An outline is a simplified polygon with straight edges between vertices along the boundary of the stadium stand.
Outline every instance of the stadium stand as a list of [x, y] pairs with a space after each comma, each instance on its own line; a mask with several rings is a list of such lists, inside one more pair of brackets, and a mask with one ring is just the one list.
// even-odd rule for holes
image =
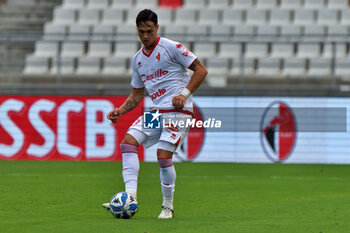
[[58, 24], [54, 24], [51, 22], [44, 24], [43, 35], [44, 33], [43, 40], [46, 41], [52, 40], [55, 41], [61, 41], [65, 40], [67, 32], [67, 26], [65, 25]]
[[208, 36], [208, 27], [205, 25], [190, 25], [188, 26], [187, 27], [187, 31], [190, 32], [186, 34], [186, 39], [192, 41], [196, 41], [202, 39], [200, 38], [205, 38], [205, 40]]
[[99, 14], [99, 10], [97, 9], [92, 9], [84, 8], [86, 9], [81, 9], [77, 12], [78, 14], [78, 19], [77, 23], [83, 25], [91, 25], [98, 24], [100, 20]]
[[309, 73], [306, 73], [310, 76], [319, 77], [329, 77], [331, 74], [331, 67], [332, 63], [331, 59], [327, 58], [323, 58], [317, 57], [318, 58], [313, 58], [309, 60], [309, 68], [307, 72]]
[[270, 12], [270, 19], [269, 23], [272, 25], [277, 25], [281, 26], [282, 25], [289, 25], [291, 22], [290, 10], [288, 9], [271, 9]]
[[225, 8], [222, 13], [223, 20], [222, 23], [226, 25], [240, 25], [243, 23], [242, 14], [243, 16], [243, 11], [239, 9], [235, 9]]
[[[0, 35], [1, 39], [0, 48], [0, 77], [5, 76], [17, 76], [22, 73], [26, 55], [32, 53], [36, 44], [32, 41], [39, 39], [34, 33], [42, 33], [44, 23], [50, 21], [52, 17], [52, 9], [57, 5], [61, 4], [61, 0], [7, 0], [0, 2]], [[22, 36], [25, 38], [21, 41], [31, 40], [28, 42], [17, 43], [12, 37], [20, 37]], [[36, 60], [35, 63], [39, 65], [40, 61]], [[44, 60], [42, 65], [46, 64]]]
[[251, 25], [265, 25], [267, 21], [266, 12], [266, 10], [264, 9], [247, 9], [246, 12], [246, 24]]
[[281, 0], [280, 3], [280, 7], [286, 9], [294, 9], [301, 8], [302, 4], [302, 0], [292, 0], [294, 1], [286, 0]]
[[230, 3], [229, 2], [231, 1], [227, 0], [209, 0], [208, 3], [208, 8], [211, 9], [225, 9], [229, 7]]
[[51, 68], [51, 69], [50, 73], [54, 75], [60, 74], [65, 75], [69, 75], [75, 72], [76, 68], [76, 59], [75, 59], [72, 57], [58, 57], [52, 59]]
[[281, 43], [273, 43], [271, 47], [271, 52], [270, 54], [271, 58], [286, 58], [293, 57], [294, 55], [294, 44], [288, 43], [289, 44]]
[[280, 74], [280, 70], [281, 64], [280, 66], [281, 60], [278, 58], [260, 58], [258, 61], [257, 74], [262, 75], [260, 76], [265, 76], [278, 77]]
[[328, 8], [333, 9], [345, 9], [349, 7], [349, 4], [348, 0], [328, 0]]
[[100, 59], [97, 57], [80, 57], [78, 60], [77, 67], [77, 71], [76, 69], [77, 74], [82, 75], [95, 75], [100, 73]]
[[84, 7], [85, 7], [85, 0], [63, 0], [62, 8], [69, 9], [69, 8], [74, 9], [80, 9]]
[[27, 64], [24, 70], [24, 74], [39, 74], [48, 73], [49, 71], [48, 58], [46, 57], [42, 57], [35, 55], [34, 56], [28, 55], [26, 59], [26, 64]]
[[81, 41], [88, 40], [90, 37], [90, 26], [85, 24], [74, 24], [68, 26], [68, 33], [67, 40], [72, 41]]
[[89, 0], [87, 6], [87, 8], [96, 9], [103, 9], [108, 8], [109, 4], [109, 1], [107, 0]]
[[82, 57], [84, 54], [85, 56], [84, 42], [69, 41], [65, 41], [62, 45], [62, 49], [61, 54], [62, 57]]
[[162, 25], [171, 25], [172, 23], [173, 11], [171, 9], [167, 8], [159, 8], [157, 11], [158, 18], [159, 22], [162, 22]]
[[196, 9], [203, 9], [205, 6], [205, 0], [184, 0], [183, 3], [183, 8], [184, 8], [191, 9], [189, 8]]
[[283, 75], [288, 76], [304, 76], [306, 71], [306, 59], [302, 58], [290, 57], [292, 58], [286, 59], [284, 61], [284, 67], [282, 71]]
[[101, 57], [101, 58], [110, 56], [111, 54], [111, 43], [109, 42], [103, 42], [97, 41], [95, 42], [90, 42], [87, 54], [88, 57]]
[[115, 33], [115, 29], [114, 25], [106, 24], [97, 24], [92, 26], [92, 30], [91, 34], [93, 42], [94, 41], [110, 41], [114, 40]]
[[311, 9], [321, 9], [325, 7], [325, 1], [323, 0], [304, 0], [304, 6], [307, 10], [308, 8]]
[[128, 72], [127, 67], [126, 59], [125, 58], [117, 57], [106, 57], [104, 60], [104, 67], [101, 74], [109, 76], [121, 75], [121, 76]]
[[76, 19], [76, 11], [75, 9], [63, 8], [55, 8], [53, 15], [54, 21], [53, 19], [53, 24], [71, 25], [75, 23]]
[[253, 8], [254, 3], [253, 0], [235, 0], [233, 3], [233, 7], [239, 9], [249, 9]]
[[[50, 74], [65, 71], [61, 74], [80, 75], [93, 74], [111, 76], [131, 75], [130, 62], [135, 52], [140, 48], [135, 27], [135, 18], [140, 9], [145, 8], [155, 9], [160, 19], [160, 35], [182, 42], [197, 55], [209, 67], [208, 86], [227, 86], [237, 76], [266, 77], [281, 79], [289, 75], [296, 78], [315, 77], [325, 78], [340, 75], [349, 75], [345, 72], [349, 47], [347, 41], [349, 35], [350, 13], [347, 0], [191, 0], [184, 0], [183, 5], [177, 8], [161, 8], [161, 1], [145, 0], [64, 0], [61, 6], [54, 7], [53, 20], [45, 23], [42, 40], [37, 42], [33, 54], [28, 55], [24, 74], [29, 75], [32, 70], [36, 73]], [[43, 62], [38, 70], [30, 68], [41, 61]], [[57, 69], [57, 64], [65, 65], [61, 69]], [[51, 46], [50, 52], [42, 52]], [[43, 64], [47, 66], [44, 70]]]
[[165, 36], [169, 38], [174, 40], [179, 41], [183, 40], [187, 32], [187, 27], [183, 25], [172, 25], [168, 24], [170, 25], [164, 25], [163, 28], [164, 28], [163, 31], [164, 36]]
[[221, 25], [209, 26], [209, 30], [210, 32], [208, 36], [209, 36], [209, 40], [215, 42], [213, 41], [218, 41], [223, 40], [221, 41], [230, 40], [232, 36], [232, 27], [229, 25], [219, 24]]
[[256, 7], [262, 9], [271, 9], [276, 7], [277, 5], [277, 1], [275, 0], [260, 0], [256, 2]]

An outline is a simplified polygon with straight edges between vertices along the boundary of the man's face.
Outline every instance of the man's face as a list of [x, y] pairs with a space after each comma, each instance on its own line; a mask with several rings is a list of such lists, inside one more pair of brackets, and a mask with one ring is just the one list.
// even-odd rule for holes
[[156, 42], [158, 37], [157, 33], [158, 31], [159, 25], [155, 25], [152, 21], [148, 21], [144, 23], [142, 23], [138, 26], [137, 27], [138, 34], [141, 41], [145, 48], [152, 48]]

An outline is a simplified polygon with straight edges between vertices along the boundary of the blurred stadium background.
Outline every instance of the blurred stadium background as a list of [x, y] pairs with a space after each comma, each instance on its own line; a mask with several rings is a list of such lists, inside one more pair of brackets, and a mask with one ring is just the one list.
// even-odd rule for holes
[[[350, 164], [350, 100], [350, 19], [349, 0], [15, 0], [0, 0], [0, 190], [0, 232], [243, 232], [348, 232], [349, 204], [348, 166], [339, 164]], [[117, 125], [113, 125], [104, 117], [113, 107], [121, 105], [130, 91], [131, 58], [140, 47], [134, 22], [137, 13], [144, 8], [152, 8], [159, 15], [160, 35], [180, 42], [195, 53], [208, 69], [209, 75], [194, 97], [197, 117], [204, 119], [214, 117], [229, 123], [232, 128], [217, 132], [206, 130], [190, 131], [182, 149], [173, 161], [193, 161], [199, 163], [177, 163], [176, 214], [174, 221], [164, 223], [156, 220], [161, 197], [157, 163], [141, 163], [139, 191], [140, 212], [130, 221], [116, 221], [101, 210], [101, 204], [123, 189], [120, 163], [100, 162], [121, 159], [118, 145], [127, 129], [152, 101], [147, 97], [134, 111], [123, 117]], [[156, 162], [155, 147], [145, 150], [141, 147], [139, 151], [140, 161]], [[3, 160], [57, 160], [53, 161], [7, 161]], [[95, 160], [90, 162], [74, 162], [81, 160]], [[278, 162], [295, 164], [267, 164]]]

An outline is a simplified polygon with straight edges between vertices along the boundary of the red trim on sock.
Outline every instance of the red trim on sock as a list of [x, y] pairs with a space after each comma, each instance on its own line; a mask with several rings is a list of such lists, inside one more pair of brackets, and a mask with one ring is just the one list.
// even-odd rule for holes
[[165, 168], [173, 166], [172, 159], [173, 158], [158, 158], [158, 163], [160, 168]]
[[121, 143], [120, 145], [120, 149], [122, 153], [136, 153], [137, 155], [137, 146], [130, 144], [125, 143]]

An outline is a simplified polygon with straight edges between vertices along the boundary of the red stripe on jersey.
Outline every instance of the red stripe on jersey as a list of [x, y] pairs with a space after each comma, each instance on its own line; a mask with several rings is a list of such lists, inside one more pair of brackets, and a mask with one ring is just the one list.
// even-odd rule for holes
[[150, 52], [151, 53], [147, 53], [144, 49], [144, 46], [142, 49], [143, 54], [148, 57], [150, 57], [154, 50], [158, 44], [160, 39], [160, 37], [158, 37], [156, 44], [154, 46]]

